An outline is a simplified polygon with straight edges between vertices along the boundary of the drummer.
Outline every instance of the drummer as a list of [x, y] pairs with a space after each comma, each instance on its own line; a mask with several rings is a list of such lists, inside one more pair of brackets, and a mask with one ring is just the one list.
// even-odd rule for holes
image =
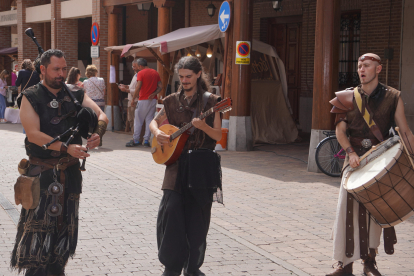
[[[347, 89], [336, 93], [337, 97], [329, 102], [334, 105], [330, 113], [336, 113], [336, 134], [338, 141], [347, 154], [344, 167], [348, 165], [354, 168], [358, 167], [360, 157], [374, 145], [389, 138], [389, 131], [391, 127], [399, 126], [401, 134], [406, 145], [411, 145], [414, 149], [414, 137], [408, 126], [404, 112], [404, 105], [400, 95], [400, 91], [379, 82], [378, 77], [382, 69], [380, 56], [371, 53], [367, 53], [358, 58], [358, 73], [361, 84], [354, 88]], [[333, 258], [338, 262], [333, 266], [335, 270], [325, 276], [341, 276], [352, 275], [352, 268], [353, 262], [359, 259], [363, 259], [363, 275], [374, 276], [381, 275], [377, 267], [375, 259], [380, 241], [381, 232], [382, 228], [371, 220], [366, 220], [367, 214], [364, 206], [359, 204], [344, 188], [341, 182], [336, 218], [333, 230]], [[384, 247], [387, 254], [393, 254], [393, 245], [396, 241], [394, 227], [384, 229], [388, 234], [383, 236], [393, 237], [385, 241]], [[365, 215], [363, 219], [359, 218], [361, 214]]]

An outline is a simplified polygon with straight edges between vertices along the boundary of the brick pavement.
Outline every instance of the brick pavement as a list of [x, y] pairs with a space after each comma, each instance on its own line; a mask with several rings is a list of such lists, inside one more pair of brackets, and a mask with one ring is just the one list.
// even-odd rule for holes
[[[258, 147], [263, 151], [244, 152], [222, 152], [224, 198], [225, 206], [214, 204], [208, 242], [207, 254], [203, 270], [209, 275], [322, 275], [330, 271], [332, 244], [330, 237], [335, 213], [339, 179], [306, 172], [306, 165], [302, 160], [307, 160], [307, 144], [302, 144]], [[161, 195], [160, 188], [164, 167], [153, 163], [148, 148], [125, 148], [125, 143], [131, 139], [129, 135], [108, 133], [104, 138], [104, 147], [93, 151], [87, 162], [87, 170], [84, 174], [84, 190], [81, 197], [80, 222], [80, 237], [76, 256], [67, 267], [68, 275], [161, 275], [162, 268], [157, 259], [155, 229], [157, 211]], [[23, 137], [20, 125], [0, 125], [0, 143], [2, 147], [0, 161], [0, 192], [14, 205], [12, 186], [17, 175], [16, 164], [24, 156]], [[381, 246], [378, 262], [384, 275], [414, 275], [414, 267], [409, 254], [414, 251], [410, 228], [414, 222], [413, 218], [397, 226], [398, 240], [395, 256], [386, 256]], [[12, 221], [0, 207], [0, 244], [0, 275], [15, 275], [8, 270], [9, 257], [15, 232]], [[354, 272], [360, 272], [362, 266], [357, 262]]]

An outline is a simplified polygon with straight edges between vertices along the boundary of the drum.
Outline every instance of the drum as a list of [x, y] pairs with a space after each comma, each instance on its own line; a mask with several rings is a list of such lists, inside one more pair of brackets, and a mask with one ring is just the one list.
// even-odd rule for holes
[[414, 172], [409, 159], [401, 143], [396, 143], [380, 155], [370, 160], [361, 168], [350, 172], [345, 175], [344, 187], [358, 202], [362, 203], [375, 219], [381, 227], [385, 228], [393, 226], [405, 220], [413, 214], [414, 206]]

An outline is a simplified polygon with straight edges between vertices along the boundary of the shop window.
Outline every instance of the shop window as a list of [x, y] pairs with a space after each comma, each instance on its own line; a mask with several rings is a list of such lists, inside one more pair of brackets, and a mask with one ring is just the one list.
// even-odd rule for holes
[[357, 71], [358, 60], [360, 48], [360, 28], [361, 16], [360, 11], [356, 12], [348, 13], [341, 14], [340, 35], [339, 62], [339, 87], [341, 90], [346, 88], [355, 86], [359, 84], [359, 79]]

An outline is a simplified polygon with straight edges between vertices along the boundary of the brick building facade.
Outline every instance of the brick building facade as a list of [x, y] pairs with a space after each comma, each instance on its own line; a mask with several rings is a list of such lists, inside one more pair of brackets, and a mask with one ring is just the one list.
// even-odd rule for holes
[[[256, 0], [254, 5], [253, 24], [253, 37], [266, 43], [270, 43], [269, 32], [269, 23], [276, 18], [279, 19], [285, 18], [285, 22], [289, 18], [300, 17], [301, 32], [300, 63], [300, 71], [299, 116], [298, 120], [300, 128], [305, 132], [310, 132], [311, 125], [314, 66], [315, 36], [316, 10], [316, 0], [291, 0], [283, 1], [283, 10], [277, 12], [273, 10], [270, 1], [262, 0]], [[388, 85], [400, 89], [400, 57], [402, 0], [392, 1], [383, 0], [375, 1], [341, 0], [341, 14], [346, 14], [352, 12], [360, 15], [359, 55], [368, 52], [377, 53], [385, 62], [384, 50], [391, 47], [394, 51], [394, 56], [388, 63]], [[386, 67], [384, 63], [383, 71], [380, 75], [380, 82], [386, 83]]]
[[[29, 27], [33, 28], [38, 39], [44, 49], [56, 47], [61, 49], [66, 53], [68, 66], [85, 67], [90, 63], [96, 64], [99, 71], [98, 75], [108, 80], [108, 54], [104, 49], [108, 44], [108, 7], [104, 7], [104, 0], [85, 0], [85, 5], [91, 5], [90, 15], [77, 18], [61, 18], [63, 3], [80, 1], [78, 0], [17, 0], [18, 63], [26, 58], [35, 59], [37, 55], [37, 49], [33, 42], [24, 34], [24, 30]], [[270, 44], [278, 49], [284, 49], [279, 53], [287, 69], [291, 67], [295, 69], [292, 75], [288, 75], [288, 81], [296, 83], [290, 98], [292, 106], [296, 109], [294, 116], [302, 131], [309, 132], [311, 128], [314, 66], [316, 7], [317, 0], [284, 0], [282, 11], [274, 11], [270, 0], [253, 0], [253, 38]], [[344, 17], [352, 13], [358, 20], [358, 35], [353, 38], [358, 39], [358, 45], [352, 47], [357, 56], [368, 51], [379, 54], [385, 62], [383, 72], [380, 76], [380, 81], [396, 88], [400, 88], [401, 79], [401, 60], [402, 20], [403, 1], [373, 0], [362, 1], [356, 0], [341, 0], [341, 13]], [[118, 16], [117, 33], [119, 44], [128, 44], [152, 38], [157, 36], [158, 9], [153, 4], [149, 12], [140, 12], [135, 4], [116, 6]], [[172, 31], [180, 28], [212, 24], [216, 24], [218, 20], [218, 10], [223, 1], [212, 1], [217, 9], [213, 17], [208, 16], [206, 8], [210, 1], [200, 0], [174, 0], [174, 6], [170, 8], [170, 26]], [[35, 6], [50, 4], [50, 18], [44, 22], [26, 23], [26, 9]], [[96, 21], [100, 27], [100, 57], [91, 59], [89, 53], [90, 45], [90, 27]], [[11, 26], [0, 26], [0, 48], [10, 47]], [[280, 28], [284, 28], [295, 40], [294, 45], [288, 42], [282, 47], [278, 35]], [[393, 57], [388, 62], [388, 80], [386, 80], [386, 69], [385, 49], [393, 49]], [[10, 0], [0, 2], [0, 12], [10, 10]], [[128, 83], [133, 74], [129, 68], [122, 73], [124, 82]], [[11, 58], [5, 57], [4, 67], [10, 67]], [[288, 51], [288, 47], [295, 47], [295, 56]], [[129, 66], [124, 58], [119, 62]], [[290, 61], [293, 56], [295, 62]]]

